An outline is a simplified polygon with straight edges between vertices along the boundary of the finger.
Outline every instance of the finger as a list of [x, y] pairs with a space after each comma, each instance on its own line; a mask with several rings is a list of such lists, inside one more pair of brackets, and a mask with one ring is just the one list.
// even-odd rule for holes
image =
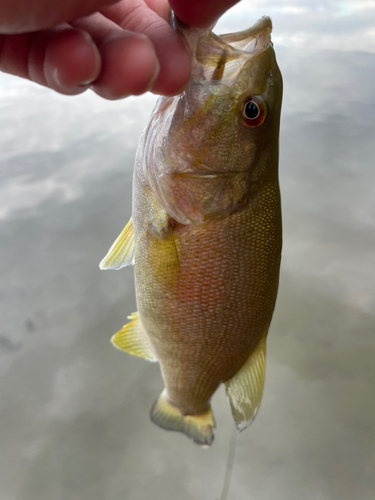
[[102, 66], [100, 74], [91, 88], [98, 94], [107, 99], [118, 99], [130, 95], [138, 95], [145, 92], [151, 88], [159, 73], [159, 62], [152, 42], [144, 35], [127, 31], [100, 14], [95, 14], [72, 24], [89, 33], [100, 51]]
[[18, 0], [14, 1], [0, 1], [0, 33], [7, 34], [13, 34], [47, 29], [57, 25], [92, 13], [107, 5], [114, 3], [119, 0], [67, 0], [56, 2], [56, 0]]
[[18, 76], [29, 79], [37, 83], [48, 86], [61, 93], [71, 95], [80, 93], [86, 90], [88, 83], [97, 78], [101, 68], [101, 63], [99, 51], [88, 34], [82, 31], [65, 26], [41, 32], [18, 35], [4, 35], [0, 57], [0, 70]]
[[164, 19], [161, 18], [153, 11], [141, 0], [123, 0], [123, 1], [102, 11], [104, 15], [122, 27], [123, 29], [144, 34], [152, 41], [155, 48], [160, 67], [159, 75], [152, 88], [153, 92], [166, 95], [173, 95], [181, 92], [187, 83], [191, 72], [191, 67], [190, 58], [184, 43], [181, 38], [177, 35]]
[[84, 31], [69, 28], [55, 36], [50, 40], [46, 48], [43, 68], [46, 80], [49, 87], [61, 93], [69, 95], [76, 94], [86, 90], [87, 86], [99, 76], [101, 69], [101, 56], [95, 44], [92, 40], [89, 34]]
[[101, 45], [100, 50], [102, 55], [103, 69], [99, 77], [92, 86], [92, 89], [101, 96], [107, 99], [117, 99], [131, 95], [139, 95], [151, 89], [159, 74], [159, 65], [153, 45], [149, 39], [144, 35], [127, 32], [115, 32], [106, 38]]
[[213, 25], [223, 13], [238, 2], [240, 0], [189, 0], [188, 2], [185, 0], [169, 0], [170, 6], [178, 18], [188, 25], [201, 28], [206, 28]]
[[170, 14], [170, 10], [171, 12], [170, 6], [167, 0], [145, 0], [145, 2], [149, 8], [155, 12], [156, 14], [167, 22], [169, 22]]

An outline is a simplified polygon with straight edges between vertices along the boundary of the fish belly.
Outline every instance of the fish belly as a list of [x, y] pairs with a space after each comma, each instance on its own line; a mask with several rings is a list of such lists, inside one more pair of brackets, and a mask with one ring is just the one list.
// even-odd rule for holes
[[[170, 221], [176, 253], [161, 259], [156, 257], [152, 218], [159, 217], [161, 208], [148, 188], [137, 186], [135, 181], [135, 202], [133, 206], [133, 220], [135, 236], [135, 251], [134, 258], [136, 290], [139, 316], [160, 363], [169, 402], [183, 414], [202, 414], [209, 408], [210, 398], [221, 383], [230, 379], [242, 366], [267, 332], [273, 311], [277, 293], [281, 246], [281, 229], [280, 200], [277, 182], [270, 183], [257, 192], [247, 208], [224, 219], [210, 222], [203, 226], [181, 225]], [[178, 265], [169, 265], [168, 259], [173, 260], [176, 255], [178, 259]]]

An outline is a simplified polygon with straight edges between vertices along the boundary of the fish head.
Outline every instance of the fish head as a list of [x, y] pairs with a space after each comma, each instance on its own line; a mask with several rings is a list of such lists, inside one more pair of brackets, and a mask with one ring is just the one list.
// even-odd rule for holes
[[272, 26], [270, 18], [262, 18], [257, 24], [245, 31], [219, 36], [208, 30], [200, 30], [186, 27], [177, 22], [177, 27], [189, 45], [193, 62], [192, 75], [186, 89], [178, 96], [160, 99], [153, 114], [148, 131], [148, 149], [144, 164], [144, 170], [158, 200], [171, 216], [183, 224], [203, 225], [213, 220], [223, 218], [248, 206], [252, 195], [265, 180], [274, 179], [277, 183], [278, 141], [282, 94], [282, 79], [270, 37]]

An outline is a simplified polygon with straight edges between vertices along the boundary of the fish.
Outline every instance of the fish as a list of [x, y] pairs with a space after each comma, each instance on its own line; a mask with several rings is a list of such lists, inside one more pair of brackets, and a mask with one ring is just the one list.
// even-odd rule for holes
[[243, 431], [257, 414], [262, 398], [265, 375], [266, 340], [277, 296], [282, 244], [281, 202], [278, 177], [279, 131], [282, 96], [282, 78], [271, 40], [272, 23], [270, 17], [263, 17], [248, 30], [218, 36], [210, 29], [190, 28], [175, 18], [174, 27], [185, 40], [192, 57], [192, 75], [185, 90], [177, 96], [159, 98], [138, 146], [134, 167], [132, 217], [100, 264], [100, 269], [117, 269], [134, 264], [137, 311], [128, 317], [130, 321], [112, 337], [113, 346], [132, 355], [159, 362], [165, 388], [152, 407], [150, 414], [152, 422], [163, 429], [181, 432], [201, 446], [209, 446], [213, 442], [215, 421], [210, 402], [218, 387], [223, 383], [237, 429]]

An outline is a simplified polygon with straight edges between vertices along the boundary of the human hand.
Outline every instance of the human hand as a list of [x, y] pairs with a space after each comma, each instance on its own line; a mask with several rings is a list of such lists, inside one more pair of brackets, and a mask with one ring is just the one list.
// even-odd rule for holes
[[[137, 95], [149, 90], [158, 94], [172, 95], [180, 92], [186, 84], [190, 76], [191, 68], [189, 56], [184, 43], [168, 24], [170, 8], [167, 0], [68, 0], [58, 3], [54, 0], [0, 0], [0, 71], [23, 77], [67, 95], [79, 94], [89, 88], [106, 99], [117, 99], [132, 94]], [[226, 10], [239, 0], [170, 0], [170, 4], [178, 17], [187, 24], [199, 27], [209, 27]]]

